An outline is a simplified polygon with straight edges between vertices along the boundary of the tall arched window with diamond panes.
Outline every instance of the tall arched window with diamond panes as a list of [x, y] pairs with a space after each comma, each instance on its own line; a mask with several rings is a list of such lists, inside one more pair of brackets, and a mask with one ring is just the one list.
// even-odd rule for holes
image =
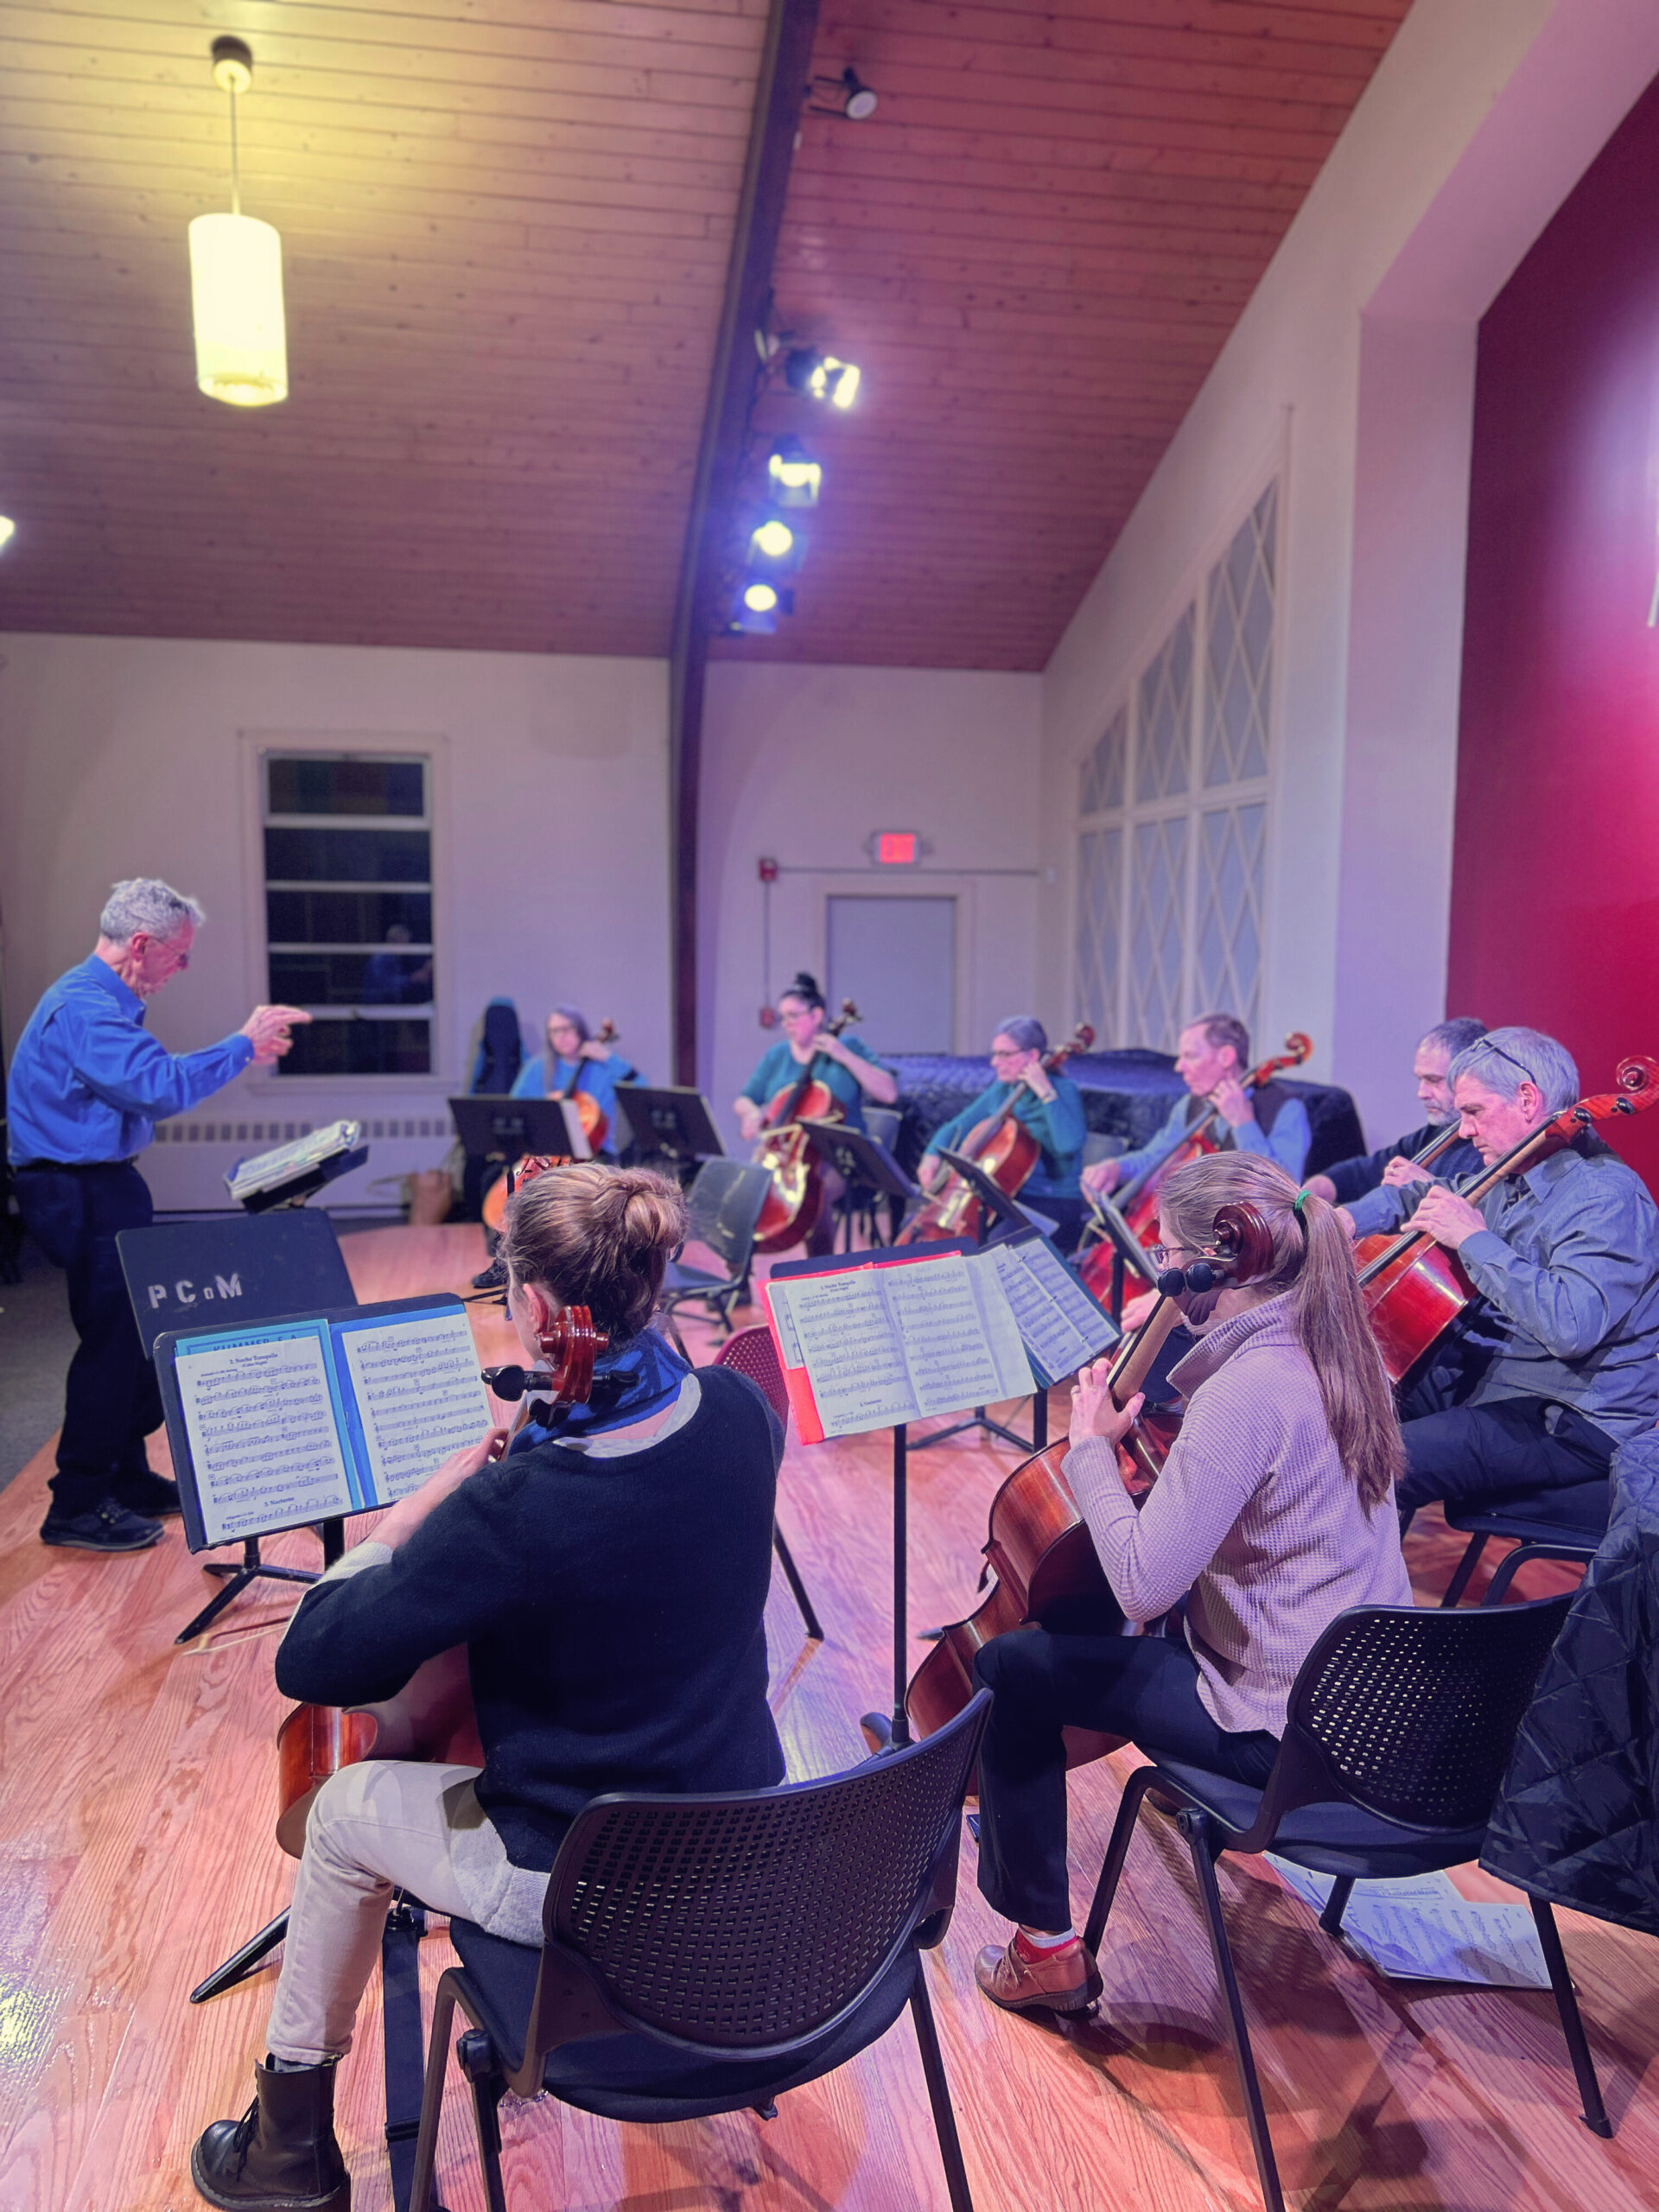
[[1272, 713], [1278, 499], [1276, 481], [1263, 493], [1149, 658], [1081, 768], [1076, 880], [1074, 975], [1077, 1018], [1091, 1022], [1103, 1044], [1173, 1049], [1182, 1025], [1210, 1008], [1236, 1012], [1254, 1031], [1259, 1026]]

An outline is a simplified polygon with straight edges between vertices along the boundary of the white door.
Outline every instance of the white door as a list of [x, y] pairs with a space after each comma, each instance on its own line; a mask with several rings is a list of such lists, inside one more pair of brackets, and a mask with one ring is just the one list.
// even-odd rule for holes
[[952, 1052], [954, 1049], [956, 901], [953, 896], [830, 895], [826, 906], [826, 995], [832, 1016], [844, 998], [851, 998], [861, 1011], [856, 1030], [877, 1052]]

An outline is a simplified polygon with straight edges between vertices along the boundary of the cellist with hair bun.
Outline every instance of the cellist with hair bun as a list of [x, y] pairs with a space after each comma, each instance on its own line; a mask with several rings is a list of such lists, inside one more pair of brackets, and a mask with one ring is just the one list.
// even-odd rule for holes
[[[825, 1001], [814, 976], [799, 970], [779, 998], [779, 1017], [785, 1036], [764, 1054], [734, 1107], [745, 1141], [753, 1143], [769, 1124], [769, 1116], [806, 1076], [823, 1084], [841, 1110], [841, 1117], [854, 1129], [864, 1128], [862, 1103], [865, 1095], [881, 1105], [893, 1106], [898, 1096], [895, 1077], [855, 1033], [837, 1033], [827, 1025]], [[840, 1181], [832, 1168], [816, 1170], [823, 1180], [824, 1202], [817, 1211], [807, 1239], [809, 1251], [816, 1255], [833, 1249], [833, 1201], [840, 1193]]]
[[439, 1655], [464, 1647], [484, 1764], [373, 1756], [333, 1773], [311, 1804], [255, 2101], [242, 2119], [215, 2121], [194, 2146], [192, 2178], [209, 2202], [248, 2212], [348, 2212], [352, 2185], [334, 2133], [334, 2075], [374, 1964], [393, 1885], [512, 1942], [540, 1945], [545, 1889], [562, 1837], [585, 1802], [605, 1791], [753, 1790], [782, 1782], [785, 1763], [768, 1706], [765, 1624], [781, 1430], [756, 1386], [731, 1369], [689, 1367], [649, 1324], [687, 1216], [678, 1188], [652, 1172], [584, 1162], [549, 1167], [509, 1200], [501, 1242], [512, 1323], [531, 1361], [550, 1355], [567, 1310], [586, 1308], [603, 1339], [587, 1401], [527, 1424], [500, 1458], [503, 1432], [454, 1453], [303, 1596], [276, 1656], [277, 1686], [290, 1697], [347, 1707], [391, 1700]]

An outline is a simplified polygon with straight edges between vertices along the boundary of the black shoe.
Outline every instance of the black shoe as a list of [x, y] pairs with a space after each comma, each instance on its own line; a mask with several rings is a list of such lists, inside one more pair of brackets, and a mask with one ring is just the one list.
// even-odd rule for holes
[[208, 2126], [192, 2149], [191, 2176], [200, 2196], [228, 2212], [349, 2212], [352, 2184], [334, 2133], [334, 2064], [278, 2072], [268, 2063], [256, 2066], [257, 2099], [240, 2120], [221, 2120]]
[[472, 1279], [472, 1287], [480, 1291], [498, 1290], [505, 1291], [507, 1286], [507, 1276], [505, 1261], [499, 1258], [492, 1259], [488, 1266]]
[[182, 1512], [178, 1484], [147, 1469], [116, 1478], [111, 1492], [115, 1503], [132, 1513], [153, 1518]]
[[147, 1548], [157, 1542], [163, 1532], [160, 1523], [109, 1500], [74, 1515], [54, 1505], [40, 1529], [41, 1541], [47, 1545], [111, 1554], [132, 1552]]

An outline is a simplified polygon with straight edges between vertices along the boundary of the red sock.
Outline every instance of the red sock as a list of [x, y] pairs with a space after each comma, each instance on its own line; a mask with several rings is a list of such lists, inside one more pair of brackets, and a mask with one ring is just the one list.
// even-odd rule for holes
[[1022, 1928], [1016, 1929], [1014, 1942], [1015, 1954], [1028, 1964], [1033, 1964], [1078, 1941], [1074, 1930], [1069, 1929], [1061, 1934], [1037, 1933]]

